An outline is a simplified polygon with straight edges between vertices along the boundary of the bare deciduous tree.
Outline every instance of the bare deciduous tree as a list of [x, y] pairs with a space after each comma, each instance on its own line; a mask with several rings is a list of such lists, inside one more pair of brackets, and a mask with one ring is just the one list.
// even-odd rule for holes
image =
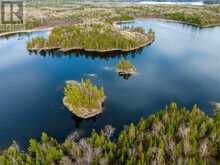
[[190, 131], [190, 128], [186, 127], [185, 124], [181, 124], [178, 129], [178, 131], [177, 135], [181, 138], [186, 138], [188, 135]]
[[205, 139], [200, 142], [199, 152], [202, 157], [206, 157], [208, 154], [208, 148], [209, 140], [207, 139]]
[[101, 132], [109, 139], [110, 139], [110, 138], [113, 134], [115, 130], [115, 128], [114, 128], [110, 125], [106, 125], [104, 128], [104, 130], [103, 128]]

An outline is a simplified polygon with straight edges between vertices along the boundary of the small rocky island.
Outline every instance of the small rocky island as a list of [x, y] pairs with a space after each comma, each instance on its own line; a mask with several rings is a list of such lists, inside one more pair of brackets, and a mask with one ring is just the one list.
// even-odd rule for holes
[[81, 118], [86, 119], [93, 117], [101, 113], [103, 104], [106, 98], [103, 87], [99, 88], [96, 86], [94, 86], [90, 80], [81, 80], [81, 82], [80, 83], [76, 81], [70, 80], [72, 81], [67, 81], [64, 90], [64, 94], [63, 103], [67, 109], [77, 116]]
[[32, 52], [33, 51], [41, 52], [44, 51], [58, 51], [62, 52], [79, 51], [93, 52], [102, 53], [123, 52], [127, 52], [136, 50], [150, 44], [154, 41], [155, 37], [154, 31], [150, 30], [146, 34], [144, 29], [139, 27], [126, 29], [120, 28], [107, 24], [77, 24], [79, 25], [74, 25], [62, 27], [57, 27], [52, 30], [49, 35], [48, 39], [41, 37], [37, 37], [27, 42], [27, 49]]
[[118, 75], [126, 75], [130, 76], [136, 74], [137, 72], [135, 66], [127, 60], [123, 59], [121, 60], [120, 60], [116, 67], [116, 71], [120, 74]]

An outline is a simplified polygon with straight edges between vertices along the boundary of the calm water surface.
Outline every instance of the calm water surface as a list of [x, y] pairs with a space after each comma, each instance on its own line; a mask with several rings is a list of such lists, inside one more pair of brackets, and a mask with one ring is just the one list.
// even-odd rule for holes
[[[26, 49], [26, 41], [30, 40], [33, 36], [47, 36], [47, 32], [37, 32], [27, 35], [0, 39], [0, 137], [0, 148], [7, 147], [14, 138], [21, 147], [25, 148], [30, 138], [39, 138], [43, 130], [61, 142], [72, 132], [76, 130], [80, 131], [83, 135], [88, 135], [93, 128], [98, 130], [105, 125], [110, 124], [117, 128], [117, 133], [125, 125], [131, 122], [137, 122], [141, 116], [146, 116], [161, 109], [168, 103], [174, 101], [189, 108], [194, 104], [198, 104], [200, 108], [209, 114], [213, 114], [209, 101], [220, 101], [220, 27], [201, 29], [186, 25], [165, 22], [154, 20], [138, 20], [133, 23], [128, 25], [141, 26], [147, 29], [153, 28], [156, 33], [156, 41], [151, 45], [134, 54], [128, 54], [125, 58], [129, 59], [136, 67], [139, 74], [126, 80], [118, 76], [115, 70], [115, 64], [124, 56], [118, 56], [111, 58], [92, 58], [85, 55], [81, 56], [74, 54], [70, 56], [64, 54], [59, 56], [52, 54], [43, 56], [39, 54], [29, 54]], [[75, 117], [62, 105], [63, 89], [66, 80], [79, 80], [82, 78], [91, 78], [95, 84], [104, 86], [107, 98], [104, 108], [104, 113], [90, 120], [81, 120]]]

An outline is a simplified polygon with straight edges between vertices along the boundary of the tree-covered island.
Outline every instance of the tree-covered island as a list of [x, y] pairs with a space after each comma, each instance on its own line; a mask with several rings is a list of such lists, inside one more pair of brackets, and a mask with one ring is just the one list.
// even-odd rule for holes
[[88, 52], [97, 52], [102, 53], [119, 51], [120, 52], [127, 52], [135, 50], [150, 44], [155, 40], [155, 33], [151, 30], [147, 33], [145, 33], [144, 29], [136, 28], [128, 29], [124, 29], [118, 28], [114, 26], [106, 24], [107, 25], [101, 24], [77, 24], [79, 25], [74, 25], [62, 27], [57, 27], [53, 29], [49, 35], [48, 39], [41, 37], [37, 37], [27, 42], [27, 49], [30, 51], [40, 51], [57, 50], [63, 52], [67, 52], [77, 50], [82, 50]]
[[120, 60], [118, 64], [116, 66], [116, 71], [121, 75], [133, 75], [137, 73], [136, 69], [133, 64], [128, 61], [128, 60], [123, 59], [121, 60]]
[[74, 114], [79, 117], [85, 119], [93, 117], [101, 113], [102, 111], [102, 106], [106, 98], [103, 87], [99, 88], [93, 85], [91, 81], [89, 80], [81, 80], [81, 82], [79, 83], [75, 81], [68, 81], [64, 89], [64, 95], [63, 102], [66, 108]]

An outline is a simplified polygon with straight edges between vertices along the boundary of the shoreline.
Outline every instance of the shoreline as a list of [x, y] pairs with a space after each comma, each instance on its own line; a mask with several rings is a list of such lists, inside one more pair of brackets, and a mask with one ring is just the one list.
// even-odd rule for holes
[[119, 24], [127, 23], [131, 23], [135, 21], [136, 20], [154, 20], [166, 22], [177, 23], [183, 24], [199, 28], [206, 28], [219, 27], [220, 25], [220, 23], [207, 25], [202, 25], [202, 26], [195, 24], [182, 21], [174, 20], [166, 18], [152, 17], [137, 17], [132, 20], [122, 21], [117, 21], [113, 22], [113, 25], [116, 26]]
[[103, 112], [103, 108], [102, 106], [104, 103], [106, 99], [106, 96], [104, 96], [100, 101], [99, 99], [98, 105], [99, 107], [95, 109], [96, 108], [90, 109], [82, 107], [79, 107], [78, 110], [76, 110], [66, 101], [67, 97], [65, 96], [63, 99], [63, 105], [73, 114], [80, 118], [87, 119], [94, 117], [102, 113]]
[[195, 24], [182, 21], [175, 20], [163, 18], [155, 18], [151, 17], [153, 18], [136, 18], [140, 20], [143, 19], [150, 19], [160, 21], [167, 22], [176, 23], [183, 24], [191, 26], [198, 28], [206, 28], [219, 27], [220, 25], [220, 23], [216, 24], [204, 25], [202, 26]]
[[[143, 34], [146, 40], [144, 43], [138, 46], [131, 48], [124, 49], [118, 48], [100, 49], [96, 49], [80, 47], [65, 48], [59, 47], [54, 47], [36, 48], [27, 48], [29, 52], [38, 52], [38, 53], [50, 51], [56, 51], [64, 53], [67, 53], [77, 51], [81, 51], [89, 53], [98, 53], [102, 54], [113, 53], [128, 53], [139, 49], [152, 44], [155, 40], [155, 35], [153, 32], [153, 38], [149, 37], [150, 34], [146, 33], [148, 34]], [[129, 20], [125, 21], [114, 21], [112, 26], [116, 26], [115, 27], [118, 28], [117, 25], [121, 23], [121, 24], [129, 22], [133, 22], [136, 20]]]
[[137, 71], [135, 70], [130, 71], [126, 71], [118, 69], [115, 71], [120, 75], [129, 75], [133, 76], [137, 74]]
[[50, 31], [55, 27], [46, 27], [44, 28], [37, 28], [25, 30], [18, 31], [14, 31], [8, 32], [0, 33], [0, 37], [2, 37], [10, 35], [16, 35], [22, 33], [28, 33], [37, 32], [46, 31]]
[[[206, 28], [219, 27], [220, 25], [220, 23], [207, 25], [200, 26], [196, 24], [186, 22], [182, 21], [175, 20], [163, 18], [151, 17], [139, 17], [135, 18], [131, 20], [121, 21], [117, 21], [113, 22], [113, 26], [114, 26], [121, 23], [121, 24], [126, 23], [131, 23], [135, 21], [136, 20], [153, 20], [164, 21], [174, 23], [179, 23], [188, 25], [200, 28]], [[27, 30], [15, 31], [0, 33], [0, 37], [3, 37], [9, 35], [15, 35], [21, 33], [26, 33], [45, 31], [50, 31], [56, 26], [51, 26], [53, 27], [37, 28], [29, 29]]]
[[[155, 37], [152, 39], [148, 40], [144, 43], [136, 47], [127, 49], [111, 48], [113, 49], [105, 49], [101, 50], [97, 49], [90, 49], [78, 47], [72, 48], [62, 48], [58, 47], [52, 48], [49, 47], [45, 48], [32, 48], [28, 49], [28, 51], [33, 52], [40, 52], [38, 53], [43, 52], [52, 51], [56, 51], [60, 52], [65, 53], [76, 51], [82, 51], [90, 53], [112, 53], [117, 52], [122, 53], [126, 53], [137, 50], [144, 47], [149, 45], [153, 43], [155, 41]], [[148, 37], [147, 34], [146, 37]]]

